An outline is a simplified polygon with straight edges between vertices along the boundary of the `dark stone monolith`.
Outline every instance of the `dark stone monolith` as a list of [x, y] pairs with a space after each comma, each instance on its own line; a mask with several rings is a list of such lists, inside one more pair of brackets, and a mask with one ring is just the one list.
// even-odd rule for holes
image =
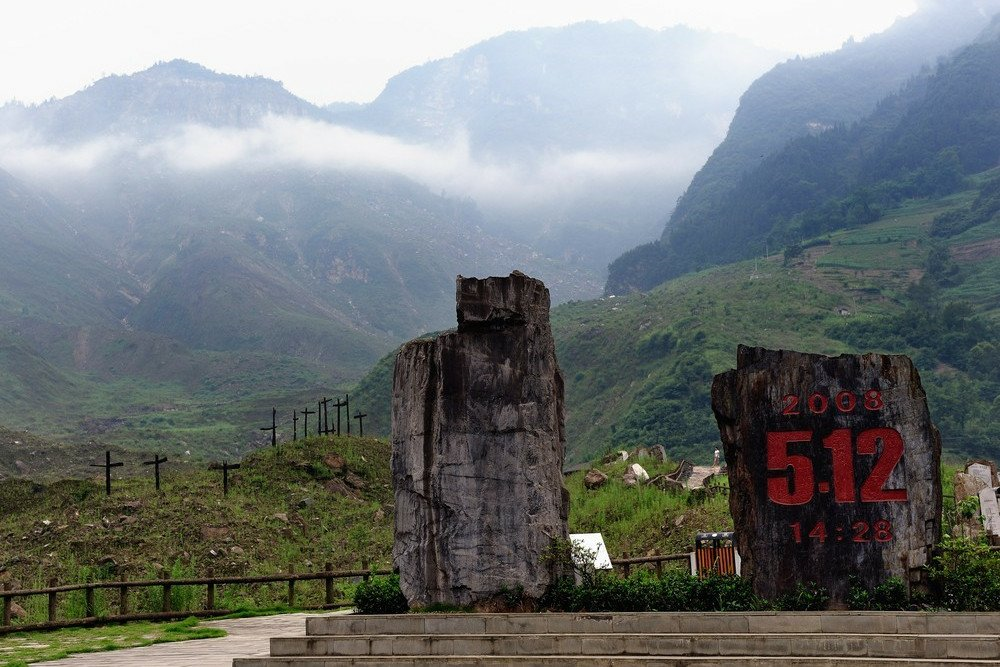
[[555, 539], [567, 539], [568, 497], [563, 490], [561, 473], [565, 449], [563, 385], [549, 323], [549, 293], [542, 282], [515, 271], [509, 277], [457, 278], [458, 329], [431, 340], [414, 340], [402, 347], [395, 362], [392, 404], [392, 468], [395, 491], [395, 540], [393, 554], [403, 592], [412, 607], [436, 603], [471, 605], [489, 600], [503, 589], [522, 588], [527, 598], [540, 598], [551, 578], [551, 568], [544, 555]]
[[923, 569], [941, 533], [940, 437], [931, 420], [918, 373], [907, 356], [874, 354], [829, 356], [739, 346], [737, 368], [714, 377], [712, 401], [725, 451], [737, 548], [742, 558], [742, 571], [758, 594], [770, 599], [793, 590], [797, 582], [817, 582], [830, 592], [832, 606], [845, 606], [852, 581], [869, 589], [895, 576], [909, 584], [922, 584]]

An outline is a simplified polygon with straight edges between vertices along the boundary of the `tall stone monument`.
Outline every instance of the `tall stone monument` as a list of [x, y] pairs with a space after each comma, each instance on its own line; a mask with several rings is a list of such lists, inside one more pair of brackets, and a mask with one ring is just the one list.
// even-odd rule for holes
[[744, 576], [751, 578], [755, 591], [768, 599], [792, 590], [797, 582], [817, 582], [829, 590], [833, 606], [842, 606], [848, 595], [851, 576], [870, 588], [893, 576], [914, 583], [940, 535], [941, 499], [940, 470], [940, 438], [931, 420], [918, 373], [906, 356], [870, 354], [835, 357], [739, 346], [737, 368], [716, 376], [712, 388], [712, 402], [724, 446], [731, 492], [730, 504]]
[[567, 539], [568, 496], [561, 485], [565, 445], [563, 383], [549, 323], [549, 293], [542, 282], [516, 271], [508, 277], [457, 278], [458, 330], [404, 345], [395, 360], [392, 402], [392, 469], [395, 492], [395, 538], [393, 556], [403, 591], [411, 607], [436, 603], [470, 605], [490, 599], [503, 589], [521, 588], [528, 597], [539, 598], [551, 579], [544, 555], [554, 539]]

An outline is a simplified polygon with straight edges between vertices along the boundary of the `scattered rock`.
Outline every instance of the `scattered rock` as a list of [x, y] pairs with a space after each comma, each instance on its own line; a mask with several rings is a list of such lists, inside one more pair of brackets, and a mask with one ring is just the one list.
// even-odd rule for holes
[[623, 484], [627, 487], [631, 488], [637, 486], [639, 482], [638, 478], [635, 473], [630, 470], [627, 470], [622, 477]]
[[643, 458], [650, 458], [650, 453], [648, 448], [640, 446], [632, 450], [630, 454], [630, 458], [640, 459]]
[[245, 550], [238, 546], [232, 546], [229, 550], [230, 554], [235, 555], [245, 555]]
[[649, 481], [650, 478], [648, 473], [642, 466], [637, 463], [634, 463], [629, 466], [629, 470], [635, 475], [638, 481]]
[[16, 619], [27, 618], [28, 615], [25, 609], [16, 602], [12, 601], [10, 605], [10, 613], [11, 617]]
[[336, 478], [324, 482], [324, 488], [329, 492], [339, 495], [349, 496], [356, 499], [357, 497], [353, 490], [345, 484], [343, 480]]
[[592, 469], [584, 476], [584, 484], [587, 489], [597, 489], [603, 486], [606, 482], [608, 478], [606, 474], [596, 469]]
[[684, 490], [684, 484], [666, 475], [660, 475], [653, 479], [648, 483], [662, 490], [672, 492], [678, 492]]
[[288, 524], [288, 518], [287, 513], [276, 513], [271, 517], [279, 521]]
[[229, 534], [229, 528], [224, 526], [212, 526], [204, 525], [200, 530], [202, 539], [208, 541], [212, 541], [221, 539], [225, 537]]
[[335, 452], [329, 454], [324, 457], [323, 461], [325, 465], [335, 472], [341, 470], [346, 466], [346, 462], [344, 458]]
[[629, 456], [627, 451], [622, 450], [607, 454], [602, 460], [602, 463], [607, 464], [613, 463], [619, 461], [624, 461], [628, 460]]
[[367, 485], [365, 481], [360, 477], [352, 472], [347, 472], [344, 479], [347, 484], [353, 488], [359, 490], [363, 490]]
[[306, 508], [310, 506], [314, 503], [313, 499], [309, 497], [305, 497], [297, 503], [297, 507], [300, 509]]
[[651, 447], [649, 451], [651, 457], [661, 463], [665, 461], [667, 457], [665, 449], [662, 445], [657, 444]]
[[385, 511], [380, 507], [375, 512], [373, 517], [374, 521], [379, 522], [383, 521], [385, 519], [386, 515]]

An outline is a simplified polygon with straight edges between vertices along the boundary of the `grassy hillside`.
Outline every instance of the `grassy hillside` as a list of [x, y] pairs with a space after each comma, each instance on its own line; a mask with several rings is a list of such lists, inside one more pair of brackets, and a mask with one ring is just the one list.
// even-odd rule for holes
[[244, 457], [241, 468], [230, 473], [229, 496], [223, 496], [222, 473], [172, 456], [162, 467], [161, 493], [154, 491], [151, 466], [136, 466], [142, 457], [132, 455], [126, 468], [115, 468], [112, 496], [105, 496], [102, 469], [88, 479], [41, 483], [18, 478], [0, 482], [0, 533], [9, 547], [0, 557], [0, 573], [26, 587], [40, 585], [52, 577], [68, 582], [89, 576], [133, 578], [151, 577], [161, 566], [200, 574], [212, 567], [217, 574], [270, 574], [294, 566], [300, 571], [319, 568], [329, 561], [337, 568], [358, 568], [363, 557], [379, 567], [388, 565], [392, 528], [392, 500], [388, 464], [388, 446], [383, 440], [345, 438], [311, 438], [277, 450], [263, 449]]
[[[829, 354], [873, 351], [910, 354], [916, 362], [929, 395], [932, 415], [942, 429], [945, 449], [954, 454], [1000, 455], [1000, 443], [988, 428], [1000, 416], [993, 404], [1000, 391], [1000, 378], [984, 372], [1000, 366], [993, 330], [1000, 317], [1000, 220], [987, 204], [997, 171], [974, 176], [966, 190], [937, 199], [907, 200], [870, 224], [805, 238], [796, 252], [780, 253], [678, 277], [647, 293], [565, 304], [552, 310], [552, 323], [559, 361], [566, 377], [568, 459], [585, 461], [610, 448], [662, 444], [673, 454], [707, 464], [719, 438], [708, 396], [713, 375], [733, 366], [738, 343]], [[370, 413], [380, 409], [384, 416], [370, 422], [387, 433], [391, 359], [383, 359], [361, 385]]]
[[[84, 480], [65, 480], [45, 484], [25, 479], [0, 480], [0, 536], [8, 547], [0, 555], [0, 579], [14, 582], [15, 587], [41, 587], [52, 577], [64, 582], [153, 578], [162, 567], [173, 571], [175, 577], [203, 574], [211, 567], [216, 574], [263, 574], [320, 569], [328, 561], [337, 569], [356, 569], [363, 558], [379, 568], [391, 565], [393, 501], [389, 471], [389, 445], [383, 439], [315, 437], [276, 449], [260, 450], [242, 459], [242, 468], [231, 472], [229, 496], [223, 496], [222, 474], [172, 457], [162, 468], [162, 492], [155, 492], [150, 467], [139, 470], [129, 459], [130, 477], [121, 477], [122, 468], [115, 469], [112, 496], [104, 494], [103, 471]], [[603, 532], [611, 555], [685, 552], [691, 548], [695, 532], [731, 528], [725, 495], [706, 497], [684, 491], [670, 494], [651, 486], [626, 488], [621, 480], [625, 462], [599, 466], [610, 476], [606, 484], [598, 490], [584, 489], [582, 471], [565, 478], [571, 497], [570, 532]], [[226, 605], [274, 604], [282, 599], [282, 586], [250, 588], [232, 586], [220, 592]], [[675, 469], [675, 463], [638, 459], [653, 476]], [[300, 594], [304, 599], [321, 594], [321, 584], [306, 584]], [[28, 605], [30, 613], [44, 614], [44, 597]], [[80, 602], [72, 596], [65, 596], [62, 605]]]

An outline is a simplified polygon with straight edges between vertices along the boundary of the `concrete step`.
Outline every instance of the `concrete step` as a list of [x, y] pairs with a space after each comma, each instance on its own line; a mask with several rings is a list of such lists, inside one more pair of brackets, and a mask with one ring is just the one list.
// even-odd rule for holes
[[388, 658], [381, 656], [308, 657], [270, 657], [233, 659], [233, 667], [329, 667], [389, 665], [393, 667], [430, 667], [438, 665], [449, 667], [644, 667], [903, 667], [980, 667], [1000, 664], [993, 660], [888, 658], [805, 657], [695, 656], [674, 657], [648, 656], [407, 656]]
[[1000, 613], [871, 612], [647, 612], [635, 613], [448, 614], [352, 615], [311, 618], [307, 620], [306, 635], [401, 635], [484, 634], [637, 633], [671, 634], [685, 633], [725, 635], [755, 633], [910, 634], [934, 634], [1000, 635]]
[[900, 612], [758, 612], [750, 613], [411, 614], [388, 616], [331, 616], [307, 619], [307, 636], [271, 639], [271, 656], [234, 660], [233, 667], [330, 667], [346, 665], [442, 666], [476, 665], [482, 667], [517, 666], [562, 667], [635, 666], [824, 667], [836, 665], [859, 667], [1000, 665], [1000, 614], [967, 614]]
[[275, 638], [271, 640], [271, 656], [468, 656], [472, 655], [581, 656], [599, 655], [658, 656], [786, 656], [794, 657], [837, 656], [884, 658], [933, 658], [1000, 659], [1000, 642], [995, 635], [837, 634], [784, 633], [719, 635], [715, 634], [640, 634], [610, 633], [538, 634], [367, 635], [341, 635]]

